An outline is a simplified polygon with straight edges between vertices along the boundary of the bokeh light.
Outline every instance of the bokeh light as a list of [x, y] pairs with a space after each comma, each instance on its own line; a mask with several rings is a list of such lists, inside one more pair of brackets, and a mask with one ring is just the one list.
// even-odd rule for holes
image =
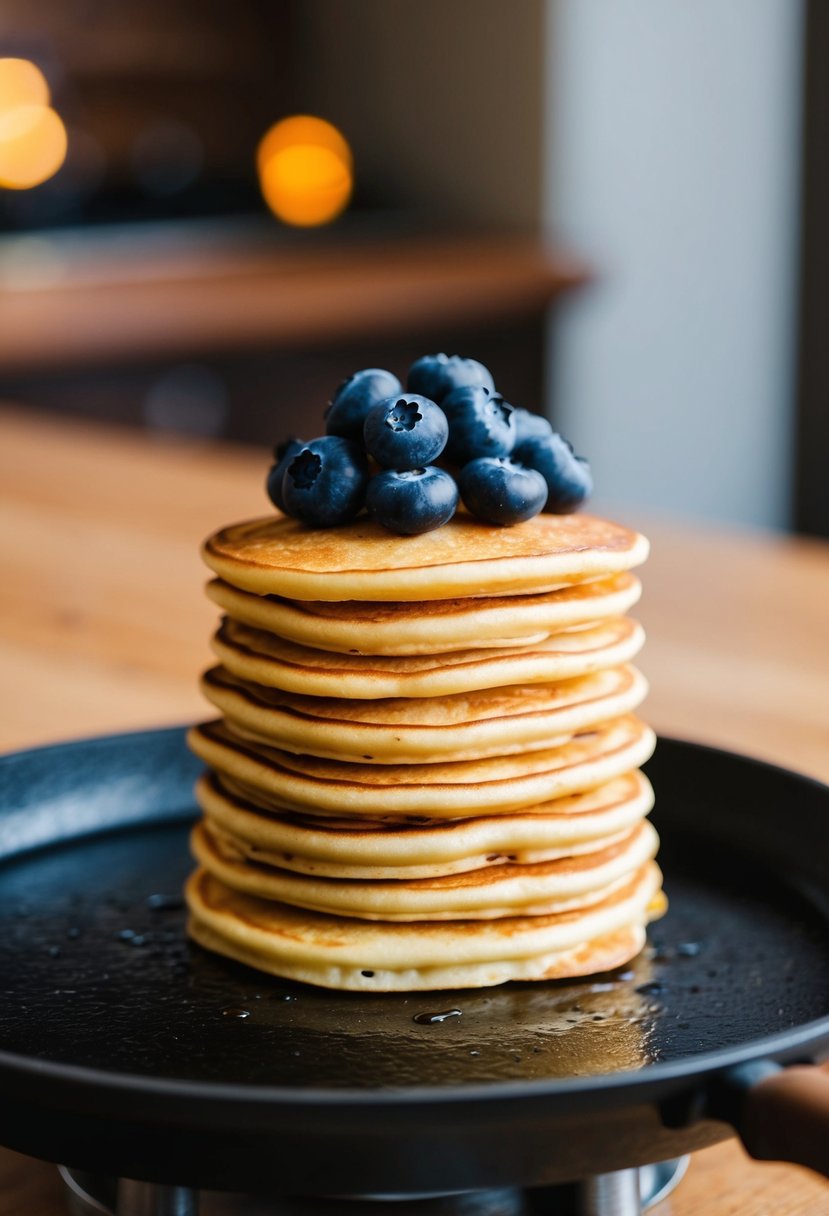
[[47, 106], [50, 102], [50, 91], [44, 75], [36, 65], [28, 60], [16, 58], [0, 58], [0, 113], [4, 113], [19, 106]]
[[353, 158], [349, 145], [340, 131], [325, 120], [309, 115], [296, 115], [276, 123], [261, 140], [257, 152], [257, 164], [262, 193], [269, 207], [280, 220], [295, 226], [318, 226], [334, 220], [347, 206], [353, 187]]
[[272, 156], [286, 148], [305, 145], [327, 148], [335, 154], [351, 171], [353, 160], [351, 150], [344, 136], [333, 124], [316, 116], [306, 115], [295, 115], [279, 121], [272, 126], [260, 142], [257, 152], [257, 163], [260, 173], [265, 164]]
[[67, 133], [61, 118], [49, 105], [50, 95], [46, 80], [36, 65], [26, 60], [8, 58], [0, 60], [0, 187], [22, 191], [38, 185], [54, 175], [64, 162], [68, 144]]

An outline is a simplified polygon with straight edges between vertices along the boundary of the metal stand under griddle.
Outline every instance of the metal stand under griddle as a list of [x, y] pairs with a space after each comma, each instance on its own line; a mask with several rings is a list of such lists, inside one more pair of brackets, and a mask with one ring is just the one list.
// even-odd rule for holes
[[392, 1212], [397, 1216], [638, 1216], [667, 1196], [677, 1185], [688, 1167], [688, 1156], [671, 1161], [595, 1176], [576, 1184], [522, 1191], [519, 1187], [446, 1195], [413, 1196], [399, 1195], [370, 1195], [336, 1198], [313, 1198], [291, 1197], [270, 1198], [210, 1192], [125, 1179], [118, 1180], [58, 1166], [67, 1191], [68, 1206], [72, 1216], [363, 1216], [367, 1212]]

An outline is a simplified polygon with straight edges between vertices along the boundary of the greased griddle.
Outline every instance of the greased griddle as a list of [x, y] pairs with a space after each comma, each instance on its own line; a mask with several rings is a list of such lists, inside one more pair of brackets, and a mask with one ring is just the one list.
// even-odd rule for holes
[[187, 943], [179, 888], [190, 869], [186, 832], [196, 812], [190, 790], [200, 767], [184, 748], [183, 731], [170, 730], [91, 740], [7, 757], [0, 762], [0, 1036], [0, 1142], [80, 1168], [179, 1184], [320, 1194], [429, 1191], [552, 1183], [678, 1155], [729, 1134], [723, 1117], [740, 1123], [741, 1094], [776, 1061], [800, 1060], [829, 1047], [829, 790], [802, 777], [714, 750], [663, 739], [651, 764], [670, 912], [650, 930], [650, 947], [628, 969], [584, 980], [429, 994], [368, 995], [330, 992], [268, 978]]

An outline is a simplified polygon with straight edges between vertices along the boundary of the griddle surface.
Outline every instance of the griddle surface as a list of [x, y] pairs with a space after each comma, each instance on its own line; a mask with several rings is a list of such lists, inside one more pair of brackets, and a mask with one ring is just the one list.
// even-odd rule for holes
[[[187, 941], [179, 892], [190, 865], [185, 824], [159, 822], [158, 791], [150, 822], [65, 841], [8, 859], [0, 869], [0, 1050], [34, 1059], [152, 1077], [291, 1087], [359, 1088], [450, 1085], [605, 1074], [735, 1046], [824, 1017], [829, 1007], [829, 938], [824, 912], [795, 890], [799, 877], [788, 865], [782, 873], [731, 848], [713, 847], [706, 826], [727, 812], [727, 790], [715, 804], [687, 781], [688, 754], [666, 741], [660, 745], [655, 821], [663, 839], [662, 861], [671, 911], [650, 929], [650, 946], [630, 968], [585, 981], [510, 985], [486, 990], [404, 995], [338, 994], [269, 978], [209, 954]], [[425, 1024], [423, 1015], [451, 1013], [450, 1017]]]

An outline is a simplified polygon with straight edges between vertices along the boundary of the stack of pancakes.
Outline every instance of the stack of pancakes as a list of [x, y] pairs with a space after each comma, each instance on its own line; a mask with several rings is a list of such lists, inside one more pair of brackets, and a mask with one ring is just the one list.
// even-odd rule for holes
[[395, 536], [364, 518], [336, 530], [313, 530], [281, 515], [228, 528], [208, 539], [203, 556], [216, 575], [207, 592], [226, 614], [212, 644], [221, 664], [204, 675], [204, 693], [223, 716], [191, 731], [190, 746], [210, 767], [196, 790], [203, 816], [192, 837], [199, 868], [188, 883], [191, 936], [208, 948], [273, 974], [331, 988], [381, 991], [479, 987], [517, 980], [578, 976], [622, 965], [642, 949], [646, 924], [663, 907], [655, 832], [647, 820], [653, 794], [639, 767], [653, 751], [654, 735], [633, 713], [647, 692], [644, 679], [629, 663], [644, 641], [641, 627], [623, 614], [639, 599], [640, 583], [629, 571], [647, 557], [647, 540], [619, 525], [584, 515], [540, 515], [513, 528], [493, 528], [462, 512], [440, 530], [409, 537]]

